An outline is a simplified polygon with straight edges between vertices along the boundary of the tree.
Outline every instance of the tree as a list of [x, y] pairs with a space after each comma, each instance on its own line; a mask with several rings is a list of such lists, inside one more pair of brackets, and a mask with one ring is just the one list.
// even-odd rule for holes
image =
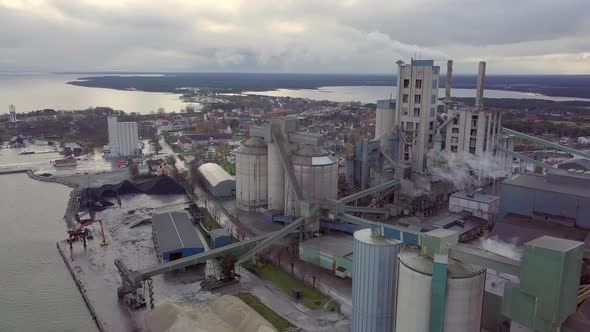
[[240, 124], [239, 120], [235, 119], [231, 119], [229, 125], [233, 132], [237, 131], [239, 128]]
[[172, 155], [168, 155], [166, 158], [166, 160], [167, 164], [172, 165], [174, 165], [176, 161], [176, 157]]
[[185, 107], [185, 109], [186, 113], [190, 114], [195, 113], [195, 106], [191, 104], [190, 104]]
[[220, 143], [216, 148], [216, 159], [220, 164], [226, 162], [230, 152], [230, 146], [226, 143]]
[[129, 173], [131, 178], [133, 179], [138, 177], [139, 173], [139, 169], [138, 164], [132, 161], [129, 161]]

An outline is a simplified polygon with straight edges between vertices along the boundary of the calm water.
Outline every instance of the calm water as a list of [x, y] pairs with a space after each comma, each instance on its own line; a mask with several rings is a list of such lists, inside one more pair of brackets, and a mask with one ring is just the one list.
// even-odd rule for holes
[[[374, 103], [376, 100], [387, 99], [391, 97], [395, 98], [396, 93], [395, 86], [328, 86], [317, 89], [280, 89], [272, 91], [263, 91], [243, 92], [246, 94], [251, 94], [273, 96], [306, 98], [316, 100], [326, 100], [338, 102], [345, 102], [358, 101], [364, 103]], [[498, 90], [485, 90], [485, 98], [504, 98], [527, 99], [541, 99], [557, 101], [562, 101], [583, 100], [590, 101], [589, 99], [566, 97], [553, 97], [529, 93], [512, 91]], [[476, 89], [452, 89], [452, 97], [475, 97]], [[439, 97], [444, 97], [444, 88], [439, 88]]]
[[0, 210], [2, 214], [0, 221], [0, 331], [97, 331], [96, 327], [63, 261], [56, 248], [55, 242], [65, 237], [65, 224], [63, 217], [66, 207], [70, 189], [61, 185], [34, 181], [24, 174], [0, 176]]
[[180, 99], [178, 94], [145, 92], [137, 91], [126, 91], [98, 88], [90, 88], [70, 85], [64, 83], [75, 80], [84, 75], [56, 74], [0, 74], [0, 113], [8, 112], [8, 107], [11, 103], [16, 106], [18, 112], [27, 112], [35, 110], [49, 108], [59, 110], [76, 110], [85, 109], [89, 107], [104, 106], [127, 112], [149, 113], [161, 107], [168, 111], [178, 111], [186, 106]]

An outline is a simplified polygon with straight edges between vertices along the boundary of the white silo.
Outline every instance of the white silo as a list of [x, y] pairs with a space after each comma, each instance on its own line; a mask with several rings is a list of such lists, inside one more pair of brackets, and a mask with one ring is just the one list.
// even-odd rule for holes
[[[405, 247], [398, 256], [398, 266], [399, 266], [397, 291], [396, 332], [429, 332], [429, 314], [432, 288], [433, 260], [415, 248]], [[468, 265], [449, 259], [444, 322], [444, 332], [463, 332], [480, 331], [482, 306], [485, 283], [485, 270], [479, 267]]]
[[245, 210], [253, 209], [267, 205], [268, 201], [268, 155], [267, 146], [263, 139], [259, 137], [252, 137], [245, 142], [236, 152], [236, 204], [238, 208]]
[[[302, 193], [303, 198], [307, 201], [316, 201], [330, 199], [337, 199], [338, 179], [338, 160], [321, 147], [309, 145], [304, 145], [293, 152], [291, 159], [294, 173]], [[289, 182], [287, 179], [287, 192], [289, 189]]]
[[361, 332], [393, 331], [395, 326], [396, 273], [396, 259], [400, 250], [402, 242], [377, 235], [373, 235], [371, 229], [362, 229], [354, 233], [353, 246], [352, 291], [352, 332]]

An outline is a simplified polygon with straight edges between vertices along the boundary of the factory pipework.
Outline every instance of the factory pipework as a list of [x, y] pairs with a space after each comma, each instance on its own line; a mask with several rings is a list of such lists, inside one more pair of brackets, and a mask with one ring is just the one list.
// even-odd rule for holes
[[475, 104], [475, 110], [478, 111], [482, 108], [483, 108], [484, 88], [485, 72], [486, 66], [486, 62], [482, 61], [479, 64], [478, 72], [477, 87], [476, 97]]

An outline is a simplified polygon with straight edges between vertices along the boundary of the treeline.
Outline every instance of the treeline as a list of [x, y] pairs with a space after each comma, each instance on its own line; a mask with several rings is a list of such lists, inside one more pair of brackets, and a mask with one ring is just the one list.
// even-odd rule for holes
[[[489, 108], [512, 110], [526, 110], [537, 113], [539, 112], [543, 112], [566, 113], [567, 112], [579, 114], [589, 114], [590, 110], [590, 101], [556, 101], [536, 99], [523, 99], [501, 98], [486, 98], [484, 101], [484, 105]], [[452, 98], [453, 103], [454, 102], [462, 103], [466, 105], [472, 105], [476, 102], [474, 98]]]

